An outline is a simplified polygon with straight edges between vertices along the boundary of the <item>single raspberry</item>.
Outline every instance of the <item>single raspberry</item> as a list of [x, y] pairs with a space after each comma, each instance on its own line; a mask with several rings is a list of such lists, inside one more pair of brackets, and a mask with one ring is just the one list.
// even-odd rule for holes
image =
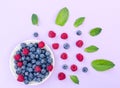
[[77, 71], [78, 68], [77, 67], [74, 63], [72, 66], [71, 64], [71, 70], [73, 71]]
[[24, 55], [28, 55], [29, 54], [29, 50], [26, 48], [25, 47], [22, 51], [22, 52]]
[[77, 53], [79, 54], [76, 54], [76, 57], [78, 61], [82, 62], [84, 58], [82, 54], [81, 53]]
[[24, 76], [20, 74], [21, 75], [18, 75], [17, 81], [22, 82], [24, 81]]
[[37, 66], [34, 68], [35, 72], [41, 72], [41, 67], [39, 66]]
[[62, 33], [61, 35], [61, 39], [67, 39], [68, 37], [67, 33]]
[[56, 35], [57, 34], [53, 31], [49, 31], [48, 35], [50, 38], [54, 38]]
[[22, 67], [23, 65], [23, 61], [22, 63], [21, 61], [17, 63], [17, 65], [18, 67]]
[[21, 56], [20, 54], [16, 54], [14, 57], [14, 58], [16, 61], [20, 60]]
[[58, 75], [58, 79], [60, 80], [64, 80], [66, 77], [66, 75], [62, 72], [61, 71]]
[[78, 40], [76, 43], [77, 48], [78, 47], [82, 47], [83, 45], [83, 41], [82, 40]]
[[38, 47], [41, 48], [43, 48], [45, 45], [46, 44], [42, 41], [38, 43]]
[[58, 49], [59, 48], [59, 44], [57, 43], [53, 43], [52, 46], [53, 49]]
[[62, 53], [61, 56], [62, 59], [65, 60], [69, 57], [68, 56], [67, 53]]
[[47, 65], [47, 70], [50, 71], [54, 70], [53, 69], [53, 65], [49, 65], [48, 67]]

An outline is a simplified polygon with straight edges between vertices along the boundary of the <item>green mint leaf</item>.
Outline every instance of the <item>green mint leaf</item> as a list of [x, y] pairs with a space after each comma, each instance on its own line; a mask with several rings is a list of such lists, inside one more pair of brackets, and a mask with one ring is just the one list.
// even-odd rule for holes
[[77, 76], [73, 75], [71, 75], [70, 78], [75, 84], [79, 84], [79, 80]]
[[31, 21], [32, 19], [32, 24], [34, 25], [38, 25], [38, 16], [36, 14], [32, 14]]
[[60, 10], [57, 16], [56, 21], [55, 23], [60, 26], [64, 26], [67, 21], [69, 17], [69, 11], [65, 6], [64, 8]]
[[93, 63], [91, 64], [93, 68], [97, 71], [105, 71], [110, 69], [114, 67], [116, 65], [112, 62], [107, 60], [102, 59], [98, 59], [91, 62]]
[[84, 51], [88, 53], [92, 53], [98, 51], [99, 49], [99, 48], [93, 45], [90, 46], [85, 48]]
[[98, 27], [94, 28], [89, 32], [90, 35], [94, 37], [95, 36], [99, 35], [101, 33], [102, 29]]
[[76, 20], [74, 23], [74, 27], [78, 27], [83, 24], [83, 23], [85, 19], [85, 17], [81, 17], [77, 19]]

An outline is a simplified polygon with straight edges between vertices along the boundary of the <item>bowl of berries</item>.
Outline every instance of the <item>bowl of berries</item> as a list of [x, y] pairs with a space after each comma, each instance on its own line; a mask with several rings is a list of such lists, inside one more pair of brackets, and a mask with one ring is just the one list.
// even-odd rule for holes
[[16, 79], [19, 82], [23, 82], [25, 84], [32, 85], [36, 85], [44, 83], [51, 75], [53, 71], [55, 62], [54, 60], [54, 56], [53, 53], [47, 44], [46, 45], [43, 41], [35, 40], [27, 40], [22, 43], [17, 45], [13, 51], [10, 58], [10, 69], [13, 75]]

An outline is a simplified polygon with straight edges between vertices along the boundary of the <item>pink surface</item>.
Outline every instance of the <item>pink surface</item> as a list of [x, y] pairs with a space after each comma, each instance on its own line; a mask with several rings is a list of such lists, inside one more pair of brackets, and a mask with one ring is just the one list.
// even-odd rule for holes
[[[42, 1], [38, 0], [22, 0], [18, 1], [14, 0], [3, 0], [5, 1], [0, 1], [0, 9], [1, 13], [0, 16], [0, 41], [1, 39], [0, 48], [0, 84], [1, 88], [56, 88], [67, 88], [65, 87], [72, 88], [119, 88], [120, 84], [119, 82], [120, 78], [120, 68], [119, 70], [120, 64], [120, 48], [119, 50], [120, 42], [120, 37], [119, 39], [120, 31], [120, 14], [119, 10], [120, 10], [119, 0], [98, 0], [100, 1], [94, 0], [73, 0], [75, 1], [67, 0], [52, 0], [54, 1], [46, 0]], [[17, 44], [25, 40], [34, 39], [35, 39], [32, 35], [35, 32], [39, 32], [39, 38], [36, 38], [42, 40], [44, 40], [50, 47], [52, 42], [60, 42], [62, 48], [62, 43], [69, 42], [71, 46], [71, 48], [67, 51], [69, 54], [69, 59], [66, 61], [61, 60], [59, 57], [62, 52], [65, 51], [63, 48], [58, 49], [60, 50], [53, 50], [56, 60], [55, 70], [51, 77], [47, 80], [44, 84], [36, 86], [27, 86], [22, 83], [17, 82], [14, 78], [10, 71], [9, 64], [10, 55], [12, 51], [16, 45]], [[108, 71], [104, 72], [98, 72], [93, 69], [90, 64], [92, 60], [96, 59], [100, 59], [98, 58], [102, 58], [106, 59], [111, 60], [117, 65], [114, 68]], [[61, 8], [65, 7], [65, 6], [69, 9], [70, 13], [70, 15], [69, 19], [67, 23], [64, 27], [60, 27], [54, 24], [56, 16], [56, 15]], [[73, 25], [74, 20], [81, 16], [85, 16], [86, 18], [85, 23], [81, 26], [77, 29], [79, 29], [83, 32], [82, 36], [79, 37], [75, 35], [77, 28], [74, 28]], [[98, 36], [93, 38], [89, 36], [88, 32], [91, 28], [98, 27], [98, 26], [103, 28], [103, 29], [102, 33]], [[79, 71], [75, 72], [71, 72], [70, 70], [66, 71], [65, 71], [61, 68], [64, 63], [68, 64], [69, 66], [74, 63], [78, 65], [79, 67]], [[97, 45], [100, 49], [98, 52], [90, 54], [84, 52], [83, 49], [87, 46], [91, 45], [92, 44]], [[33, 13], [37, 13], [39, 17], [39, 26], [33, 26], [31, 23], [31, 14]], [[85, 58], [85, 60], [81, 63], [78, 62], [75, 58], [75, 54], [77, 53], [80, 52], [84, 54]], [[69, 78], [69, 75], [73, 75], [73, 74], [78, 76], [80, 81], [79, 85], [74, 84]], [[64, 81], [59, 81], [57, 78], [57, 74], [61, 71], [62, 71], [66, 73], [67, 77]], [[48, 31], [52, 29], [57, 33], [57, 37], [54, 39], [49, 39], [47, 35]], [[74, 46], [77, 39], [82, 39], [84, 42], [84, 46], [80, 49]], [[60, 39], [60, 35], [62, 32], [66, 32], [71, 35], [69, 35], [69, 39], [66, 41]], [[85, 74], [81, 72], [81, 68], [86, 65], [89, 69], [88, 73]]]

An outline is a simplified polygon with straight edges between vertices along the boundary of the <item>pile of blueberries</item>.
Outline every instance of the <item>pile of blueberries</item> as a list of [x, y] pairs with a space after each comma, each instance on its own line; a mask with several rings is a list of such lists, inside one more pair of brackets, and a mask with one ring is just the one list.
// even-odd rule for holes
[[53, 69], [53, 58], [51, 57], [51, 53], [46, 49], [45, 48], [45, 44], [42, 40], [41, 42], [35, 43], [31, 43], [27, 44], [25, 43], [21, 43], [20, 48], [21, 49], [17, 50], [15, 55], [14, 56], [14, 60], [16, 72], [17, 76], [18, 74], [17, 80], [20, 82], [24, 82], [25, 84], [29, 84], [31, 82], [40, 82], [44, 80], [50, 73]]

